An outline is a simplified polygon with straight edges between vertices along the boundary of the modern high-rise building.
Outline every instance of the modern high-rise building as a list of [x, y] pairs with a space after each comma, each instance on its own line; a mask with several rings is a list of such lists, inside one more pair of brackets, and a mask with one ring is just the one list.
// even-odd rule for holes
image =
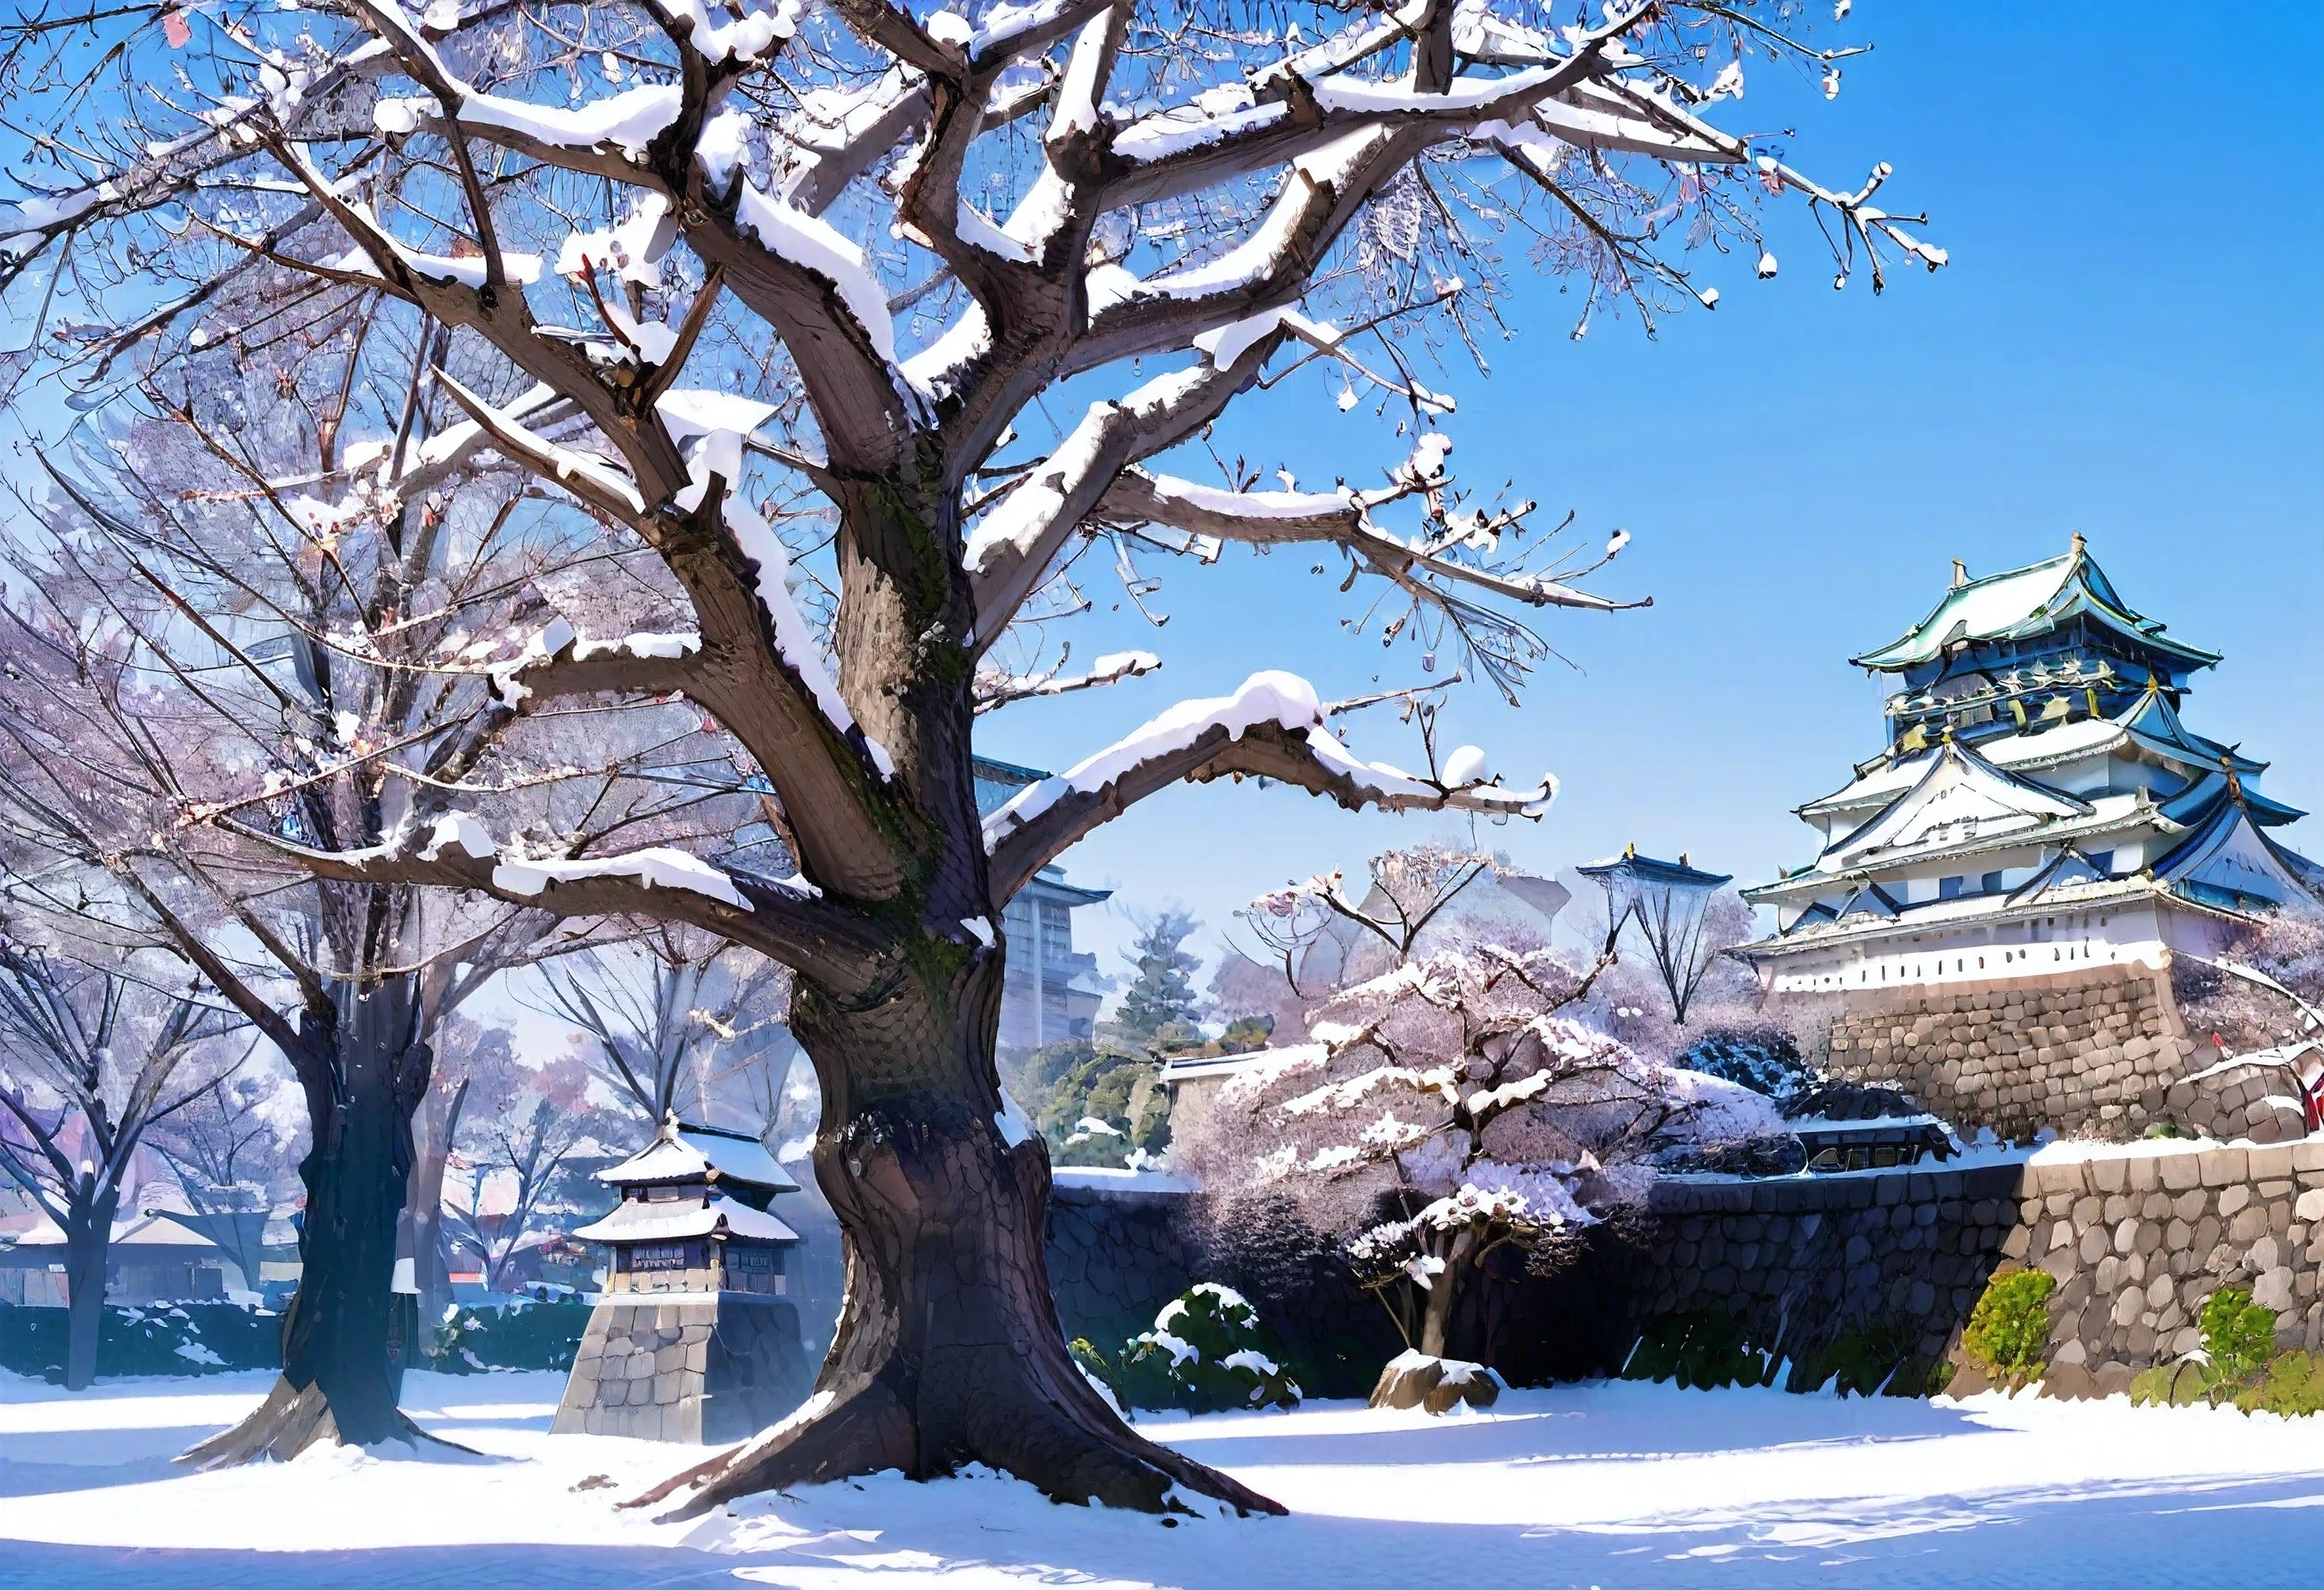
[[[1043, 866], [1008, 904], [1001, 921], [1008, 957], [998, 1041], [1002, 1048], [1028, 1050], [1071, 1039], [1090, 1039], [1109, 984], [1097, 971], [1095, 956], [1074, 949], [1073, 911], [1109, 899], [1111, 891], [1085, 889], [1067, 883], [1061, 866]], [[979, 756], [974, 761], [975, 791], [980, 815], [989, 816], [1026, 787], [1049, 776], [1047, 772]]]

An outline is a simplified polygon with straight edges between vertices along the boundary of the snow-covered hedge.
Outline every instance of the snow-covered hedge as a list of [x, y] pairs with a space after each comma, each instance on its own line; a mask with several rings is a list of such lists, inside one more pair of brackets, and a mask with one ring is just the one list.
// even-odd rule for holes
[[[97, 1373], [102, 1377], [200, 1374], [280, 1366], [281, 1315], [237, 1304], [194, 1301], [186, 1303], [107, 1307], [99, 1339]], [[588, 1303], [569, 1299], [554, 1302], [513, 1302], [503, 1308], [456, 1308], [439, 1354], [421, 1366], [444, 1373], [466, 1373], [502, 1369], [568, 1369], [591, 1314]], [[0, 1370], [61, 1382], [66, 1351], [67, 1311], [54, 1308], [0, 1307]]]
[[[184, 1304], [107, 1307], [100, 1328], [97, 1373], [105, 1377], [196, 1374], [276, 1366], [280, 1363], [281, 1316], [224, 1302], [189, 1302]], [[0, 1367], [22, 1375], [62, 1382], [67, 1347], [67, 1313], [61, 1308], [0, 1307]]]
[[567, 1370], [574, 1361], [591, 1312], [591, 1306], [576, 1298], [549, 1302], [518, 1301], [493, 1308], [454, 1307], [438, 1335], [438, 1350], [427, 1366], [442, 1373], [463, 1374], [499, 1369]]
[[1769, 1024], [1747, 1027], [1724, 1027], [1709, 1030], [1674, 1058], [1674, 1066], [1742, 1085], [1763, 1095], [1782, 1100], [1812, 1086], [1819, 1078], [1802, 1056], [1794, 1038], [1784, 1029]]
[[1124, 1348], [1117, 1376], [1120, 1399], [1130, 1407], [1208, 1412], [1241, 1409], [1296, 1407], [1302, 1390], [1282, 1369], [1282, 1348], [1261, 1326], [1256, 1309], [1233, 1289], [1201, 1282], [1162, 1308], [1152, 1329], [1132, 1339]]

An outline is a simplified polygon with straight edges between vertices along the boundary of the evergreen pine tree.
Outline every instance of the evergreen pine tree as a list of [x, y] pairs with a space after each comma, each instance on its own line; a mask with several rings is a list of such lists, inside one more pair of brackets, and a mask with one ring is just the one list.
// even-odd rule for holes
[[1191, 978], [1201, 961], [1184, 947], [1199, 925], [1194, 917], [1183, 911], [1166, 911], [1144, 926], [1127, 957], [1135, 975], [1116, 1015], [1117, 1027], [1125, 1040], [1143, 1046], [1172, 1024], [1191, 1026], [1199, 1012], [1200, 1002]]

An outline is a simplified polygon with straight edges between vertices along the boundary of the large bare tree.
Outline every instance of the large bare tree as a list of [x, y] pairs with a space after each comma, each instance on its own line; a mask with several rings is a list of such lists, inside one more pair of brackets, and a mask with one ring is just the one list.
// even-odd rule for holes
[[[292, 1455], [317, 1438], [365, 1443], [412, 1433], [398, 1410], [399, 1372], [420, 1327], [412, 1293], [394, 1286], [401, 1230], [416, 1159], [411, 1128], [447, 1021], [501, 972], [592, 941], [524, 902], [475, 900], [406, 880], [323, 877], [236, 835], [350, 849], [383, 843], [409, 813], [410, 777], [458, 787], [464, 742], [435, 744], [394, 779], [386, 761], [488, 697], [484, 667], [437, 668], [441, 652], [540, 605], [540, 587], [596, 550], [602, 529], [541, 518], [525, 473], [439, 425], [423, 401], [429, 357], [452, 357], [440, 330], [385, 321], [360, 294], [303, 301], [297, 278], [261, 272], [226, 282], [213, 300], [222, 313], [270, 327], [266, 349], [227, 348], [152, 367], [105, 430], [83, 429], [48, 453], [49, 491], [28, 495], [14, 537], [14, 582], [0, 612], [0, 821], [12, 908], [53, 930], [163, 948], [191, 964], [281, 1053], [299, 1085], [309, 1123], [300, 1288], [285, 1317], [282, 1380], [251, 1418], [192, 1455], [202, 1464]], [[351, 426], [399, 427], [408, 500], [392, 511], [344, 516], [311, 494], [348, 478]], [[549, 727], [529, 747], [558, 761], [557, 789], [585, 803], [609, 792]], [[688, 713], [660, 712], [666, 730], [593, 727], [592, 746], [701, 738]], [[653, 820], [637, 800], [614, 798], [609, 820]]]
[[[1601, 559], [1528, 532], [1530, 506], [1466, 497], [1446, 471], [1445, 402], [1415, 378], [1413, 323], [1464, 335], [1491, 306], [1503, 239], [1641, 315], [1717, 293], [1679, 263], [1685, 242], [1741, 244], [1772, 273], [1755, 206], [1787, 190], [1816, 207], [1843, 264], [1943, 258], [1873, 202], [1886, 167], [1855, 192], [1821, 188], [1705, 114], [1742, 89], [1742, 54], [1838, 78], [1838, 59], [1784, 37], [1784, 7], [1722, 0], [1640, 0], [1568, 27], [1523, 0], [1410, 0], [1399, 5], [1047, 0], [933, 13], [877, 0], [498, 4], [336, 0], [289, 13], [256, 6], [19, 23], [7, 61], [27, 99], [69, 123], [19, 162], [49, 174], [0, 231], [27, 316], [54, 286], [73, 323], [32, 347], [77, 350], [88, 378], [127, 352], [155, 366], [265, 347], [267, 326], [210, 309], [220, 282], [246, 272], [393, 323], [468, 438], [650, 554], [687, 613], [677, 633], [512, 615], [485, 690], [448, 693], [433, 721], [360, 750], [399, 792], [395, 819], [343, 839], [217, 809], [207, 822], [336, 885], [440, 887], [569, 917], [689, 923], [794, 969], [791, 1021], [825, 1095], [814, 1169], [846, 1234], [847, 1300], [815, 1396], [793, 1419], [659, 1488], [697, 1511], [744, 1492], [894, 1466], [922, 1476], [982, 1460], [1066, 1499], [1167, 1510], [1197, 1494], [1261, 1508], [1264, 1498], [1126, 1428], [1081, 1378], [1059, 1338], [1044, 1267], [1045, 1150], [1001, 1098], [993, 1060], [1004, 904], [1044, 864], [1148, 794], [1181, 781], [1267, 778], [1355, 808], [1538, 814], [1551, 789], [1503, 785], [1469, 747], [1406, 772], [1351, 752], [1304, 679], [1261, 672], [1228, 697], [1182, 703], [980, 820], [970, 764], [976, 707], [1012, 694], [989, 664], [1076, 603], [1070, 566], [1102, 541], [1141, 595], [1133, 551], [1309, 545], [1379, 588], [1384, 634], [1450, 649], [1506, 691], [1547, 648], [1510, 610], [1617, 605], [1573, 583]], [[675, 696], [730, 737], [795, 872], [698, 842], [641, 845], [553, 809], [512, 726], [541, 707]], [[1321, 493], [1257, 491], [1247, 466], [1211, 486], [1166, 472], [1162, 455], [1195, 456], [1234, 398], [1321, 360], [1346, 393], [1408, 412], [1378, 483]], [[342, 539], [397, 520], [410, 453], [392, 423], [325, 483]], [[133, 91], [71, 92], [85, 60]], [[1049, 396], [1075, 406], [1043, 441]], [[371, 647], [383, 617], [333, 642]]]

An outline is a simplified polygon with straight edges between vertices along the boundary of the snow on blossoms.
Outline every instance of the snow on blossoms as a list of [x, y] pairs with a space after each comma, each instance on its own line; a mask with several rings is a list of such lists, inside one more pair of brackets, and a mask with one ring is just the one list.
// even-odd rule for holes
[[1454, 1296], [1488, 1254], [1503, 1246], [1547, 1249], [1645, 1196], [1656, 1159], [1782, 1131], [1772, 1105], [1737, 1085], [1652, 1063], [1611, 1037], [1559, 1012], [1586, 994], [1589, 981], [1545, 949], [1527, 953], [1481, 945], [1434, 952], [1338, 993], [1310, 1016], [1314, 1044], [1256, 1057], [1213, 1112], [1181, 1135], [1178, 1152], [1222, 1194], [1291, 1201], [1313, 1226], [1339, 1238], [1360, 1284], [1381, 1294], [1420, 1353], [1441, 1357]]

